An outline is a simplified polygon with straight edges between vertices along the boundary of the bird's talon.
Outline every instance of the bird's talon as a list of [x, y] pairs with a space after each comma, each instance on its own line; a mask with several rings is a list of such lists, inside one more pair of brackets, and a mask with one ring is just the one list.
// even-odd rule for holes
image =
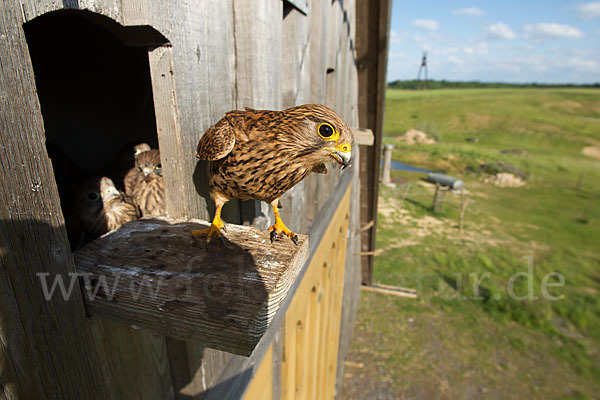
[[220, 235], [218, 236], [223, 246], [225, 246], [225, 242], [222, 236]]
[[298, 245], [299, 241], [298, 235], [297, 234], [293, 234], [293, 236], [291, 236], [291, 239], [295, 245]]
[[[277, 236], [277, 233], [275, 229], [271, 230], [270, 237], [271, 242], [272, 244]], [[271, 229], [270, 227], [269, 229]]]

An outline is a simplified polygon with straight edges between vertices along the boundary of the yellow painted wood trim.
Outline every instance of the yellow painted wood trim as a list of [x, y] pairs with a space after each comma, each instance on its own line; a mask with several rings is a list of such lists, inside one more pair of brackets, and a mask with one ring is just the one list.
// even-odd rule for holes
[[273, 345], [271, 345], [267, 351], [256, 372], [244, 397], [244, 400], [269, 400], [273, 399], [273, 354]]

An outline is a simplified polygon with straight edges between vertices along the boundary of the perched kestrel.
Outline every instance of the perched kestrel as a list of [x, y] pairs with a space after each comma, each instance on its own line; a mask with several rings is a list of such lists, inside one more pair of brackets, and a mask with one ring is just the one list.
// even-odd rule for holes
[[127, 179], [131, 175], [127, 175], [125, 181], [126, 192], [129, 192], [140, 209], [143, 216], [160, 216], [165, 215], [165, 186], [162, 174], [162, 168], [159, 150], [154, 149], [141, 152], [136, 156], [134, 172], [133, 185], [129, 186]]
[[76, 193], [70, 214], [67, 218], [68, 230], [72, 247], [76, 249], [107, 232], [118, 228], [124, 224], [138, 219], [140, 215], [138, 209], [128, 197], [117, 190], [112, 180], [106, 177], [90, 179], [79, 187]]
[[220, 217], [222, 206], [232, 198], [262, 200], [272, 205], [276, 223], [269, 228], [272, 242], [278, 235], [284, 234], [297, 244], [298, 236], [288, 229], [281, 219], [278, 210], [278, 198], [312, 172], [327, 173], [325, 163], [335, 160], [343, 169], [350, 166], [353, 137], [350, 127], [332, 110], [324, 105], [309, 104], [278, 111], [258, 110], [232, 111], [205, 132], [197, 146], [196, 155], [199, 159], [208, 160], [208, 171], [211, 197], [216, 205], [215, 215], [210, 228], [192, 231], [192, 235], [207, 235], [207, 244], [213, 236], [221, 237], [220, 229], [224, 227]]

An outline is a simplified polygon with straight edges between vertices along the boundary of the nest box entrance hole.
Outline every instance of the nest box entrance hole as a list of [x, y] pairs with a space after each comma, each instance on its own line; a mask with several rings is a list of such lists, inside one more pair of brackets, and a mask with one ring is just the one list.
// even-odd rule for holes
[[134, 166], [134, 146], [146, 142], [152, 149], [158, 149], [157, 129], [148, 53], [155, 48], [169, 44], [166, 38], [150, 26], [124, 27], [111, 19], [92, 12], [65, 10], [45, 14], [23, 24], [29, 48], [45, 129], [47, 150], [52, 162], [72, 250], [93, 239], [106, 227], [100, 226], [93, 232], [82, 237], [82, 224], [78, 216], [81, 197], [93, 204], [100, 192], [100, 177], [105, 176], [111, 178], [118, 190], [124, 190], [123, 179], [128, 170]]

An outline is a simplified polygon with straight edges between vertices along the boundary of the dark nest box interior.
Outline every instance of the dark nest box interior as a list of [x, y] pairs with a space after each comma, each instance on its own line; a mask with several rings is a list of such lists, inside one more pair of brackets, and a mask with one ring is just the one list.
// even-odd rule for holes
[[[123, 176], [134, 164], [133, 152], [135, 144], [144, 143], [158, 149], [158, 142], [148, 52], [156, 47], [169, 44], [166, 38], [150, 26], [125, 27], [106, 17], [86, 11], [56, 11], [38, 17], [24, 25], [35, 77], [45, 128], [47, 150], [52, 162], [71, 243], [72, 249], [79, 247], [69, 231], [75, 194], [86, 183], [105, 175], [111, 178], [118, 189], [123, 190]], [[91, 190], [87, 195], [91, 201], [96, 194]]]

